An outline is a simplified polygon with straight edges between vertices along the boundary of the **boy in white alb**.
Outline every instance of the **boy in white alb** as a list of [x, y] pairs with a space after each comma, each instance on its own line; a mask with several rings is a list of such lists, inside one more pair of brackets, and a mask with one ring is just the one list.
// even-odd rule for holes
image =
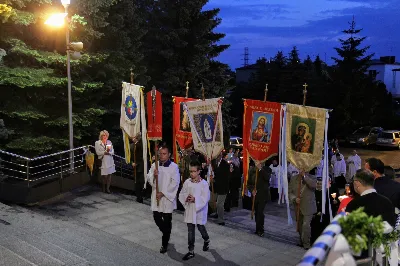
[[207, 220], [208, 208], [208, 204], [210, 197], [209, 187], [207, 181], [203, 180], [200, 175], [201, 165], [198, 161], [192, 161], [189, 166], [190, 176], [191, 178], [186, 180], [179, 195], [179, 200], [185, 208], [184, 218], [184, 222], [187, 223], [188, 231], [188, 245], [189, 251], [183, 258], [183, 260], [188, 260], [194, 257], [195, 229], [196, 224], [204, 240], [203, 251], [208, 251], [210, 242], [209, 237], [205, 227]]

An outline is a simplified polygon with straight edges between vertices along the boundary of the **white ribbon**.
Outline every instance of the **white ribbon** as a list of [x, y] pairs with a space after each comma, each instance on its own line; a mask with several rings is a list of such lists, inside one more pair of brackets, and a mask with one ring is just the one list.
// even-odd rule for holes
[[[328, 148], [329, 150], [328, 141], [328, 128], [329, 112], [327, 109], [326, 113], [326, 117], [324, 137], [324, 156], [323, 163], [322, 184], [322, 214], [326, 214], [326, 189], [328, 192], [329, 214], [329, 217], [330, 221], [333, 219], [332, 212], [331, 204], [329, 198], [330, 193], [329, 190], [329, 186], [327, 186], [327, 185], [329, 181], [329, 167]], [[322, 222], [323, 215], [321, 215], [321, 220]]]
[[[398, 252], [398, 241], [393, 241], [395, 242], [390, 243], [390, 256], [388, 260], [390, 266], [398, 266], [399, 255]], [[383, 258], [384, 258], [386, 254], [384, 254], [384, 249], [383, 245], [380, 245], [379, 247], [375, 249], [376, 253], [376, 261], [379, 265], [383, 265]], [[392, 232], [393, 231], [393, 227], [385, 221], [384, 222], [384, 234], [387, 234]]]
[[[288, 190], [287, 166], [286, 147], [286, 118], [287, 120], [286, 113], [286, 106], [282, 104], [281, 109], [281, 121], [280, 119], [281, 124], [280, 137], [281, 138], [279, 146], [279, 160], [280, 166], [278, 170], [278, 180], [279, 204], [281, 203], [281, 199], [284, 197], [286, 202], [287, 210], [288, 224], [291, 225], [293, 224], [293, 220], [291, 214], [289, 201]], [[282, 190], [283, 186], [283, 197], [281, 196]]]

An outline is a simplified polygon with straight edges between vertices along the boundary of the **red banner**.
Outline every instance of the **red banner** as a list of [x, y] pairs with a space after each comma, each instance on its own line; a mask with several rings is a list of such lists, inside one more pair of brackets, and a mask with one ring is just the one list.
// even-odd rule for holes
[[173, 144], [175, 164], [179, 162], [178, 150], [177, 143], [179, 148], [183, 150], [191, 148], [193, 145], [193, 141], [191, 132], [191, 128], [188, 114], [184, 110], [182, 105], [184, 102], [193, 101], [197, 100], [197, 99], [181, 97], [174, 97], [173, 100]]
[[266, 102], [255, 100], [250, 100], [246, 99], [244, 102], [243, 131], [243, 162], [244, 184], [247, 185], [248, 169], [250, 158], [255, 161], [264, 162], [273, 156], [277, 156], [279, 152], [280, 130], [280, 122], [281, 104], [273, 102]]
[[161, 99], [162, 94], [158, 91], [156, 90], [151, 90], [146, 94], [147, 102], [147, 121], [148, 125], [147, 129], [148, 139], [153, 141], [158, 140], [162, 140], [162, 97]]

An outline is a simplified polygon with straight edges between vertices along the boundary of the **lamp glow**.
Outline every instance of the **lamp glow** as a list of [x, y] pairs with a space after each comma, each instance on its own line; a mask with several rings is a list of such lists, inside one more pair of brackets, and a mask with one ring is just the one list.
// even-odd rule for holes
[[64, 5], [70, 5], [70, 0], [61, 0], [62, 5], [66, 6]]
[[57, 27], [62, 27], [65, 23], [65, 18], [67, 15], [67, 13], [58, 13], [50, 16], [45, 22], [45, 24]]

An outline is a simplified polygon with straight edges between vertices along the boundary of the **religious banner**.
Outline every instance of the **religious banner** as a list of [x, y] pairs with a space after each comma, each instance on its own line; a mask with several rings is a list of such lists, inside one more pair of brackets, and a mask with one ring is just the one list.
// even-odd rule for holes
[[296, 167], [307, 172], [311, 170], [320, 164], [322, 157], [322, 152], [324, 148], [325, 129], [326, 119], [326, 109], [296, 105], [292, 104], [286, 104], [286, 154], [287, 160], [291, 162]]
[[183, 105], [185, 102], [197, 100], [192, 98], [178, 97], [173, 97], [173, 146], [174, 160], [177, 164], [179, 161], [178, 145], [181, 150], [189, 149], [193, 147], [193, 141], [192, 137], [191, 128], [188, 115], [186, 111], [184, 110]]
[[274, 156], [278, 156], [280, 135], [280, 120], [281, 104], [273, 102], [265, 102], [257, 100], [253, 100], [245, 99], [244, 103], [243, 130], [243, 163], [244, 185], [247, 185], [248, 175], [249, 158], [262, 163]]
[[161, 99], [162, 94], [159, 91], [155, 90], [151, 90], [146, 94], [147, 102], [147, 120], [148, 124], [147, 127], [148, 139], [154, 141], [158, 140], [162, 140], [162, 97]]
[[193, 145], [194, 149], [210, 159], [215, 159], [224, 148], [223, 137], [222, 113], [221, 111], [222, 99], [218, 98], [193, 101], [186, 102], [183, 107], [187, 112], [190, 124], [193, 138]]
[[145, 113], [144, 106], [144, 97], [143, 92], [141, 86], [123, 82], [122, 85], [122, 101], [121, 105], [120, 128], [122, 129], [124, 146], [125, 156], [126, 163], [130, 163], [131, 159], [129, 139], [134, 137], [140, 133], [142, 137], [143, 149], [144, 169], [147, 169], [147, 142], [146, 138], [147, 134]]

